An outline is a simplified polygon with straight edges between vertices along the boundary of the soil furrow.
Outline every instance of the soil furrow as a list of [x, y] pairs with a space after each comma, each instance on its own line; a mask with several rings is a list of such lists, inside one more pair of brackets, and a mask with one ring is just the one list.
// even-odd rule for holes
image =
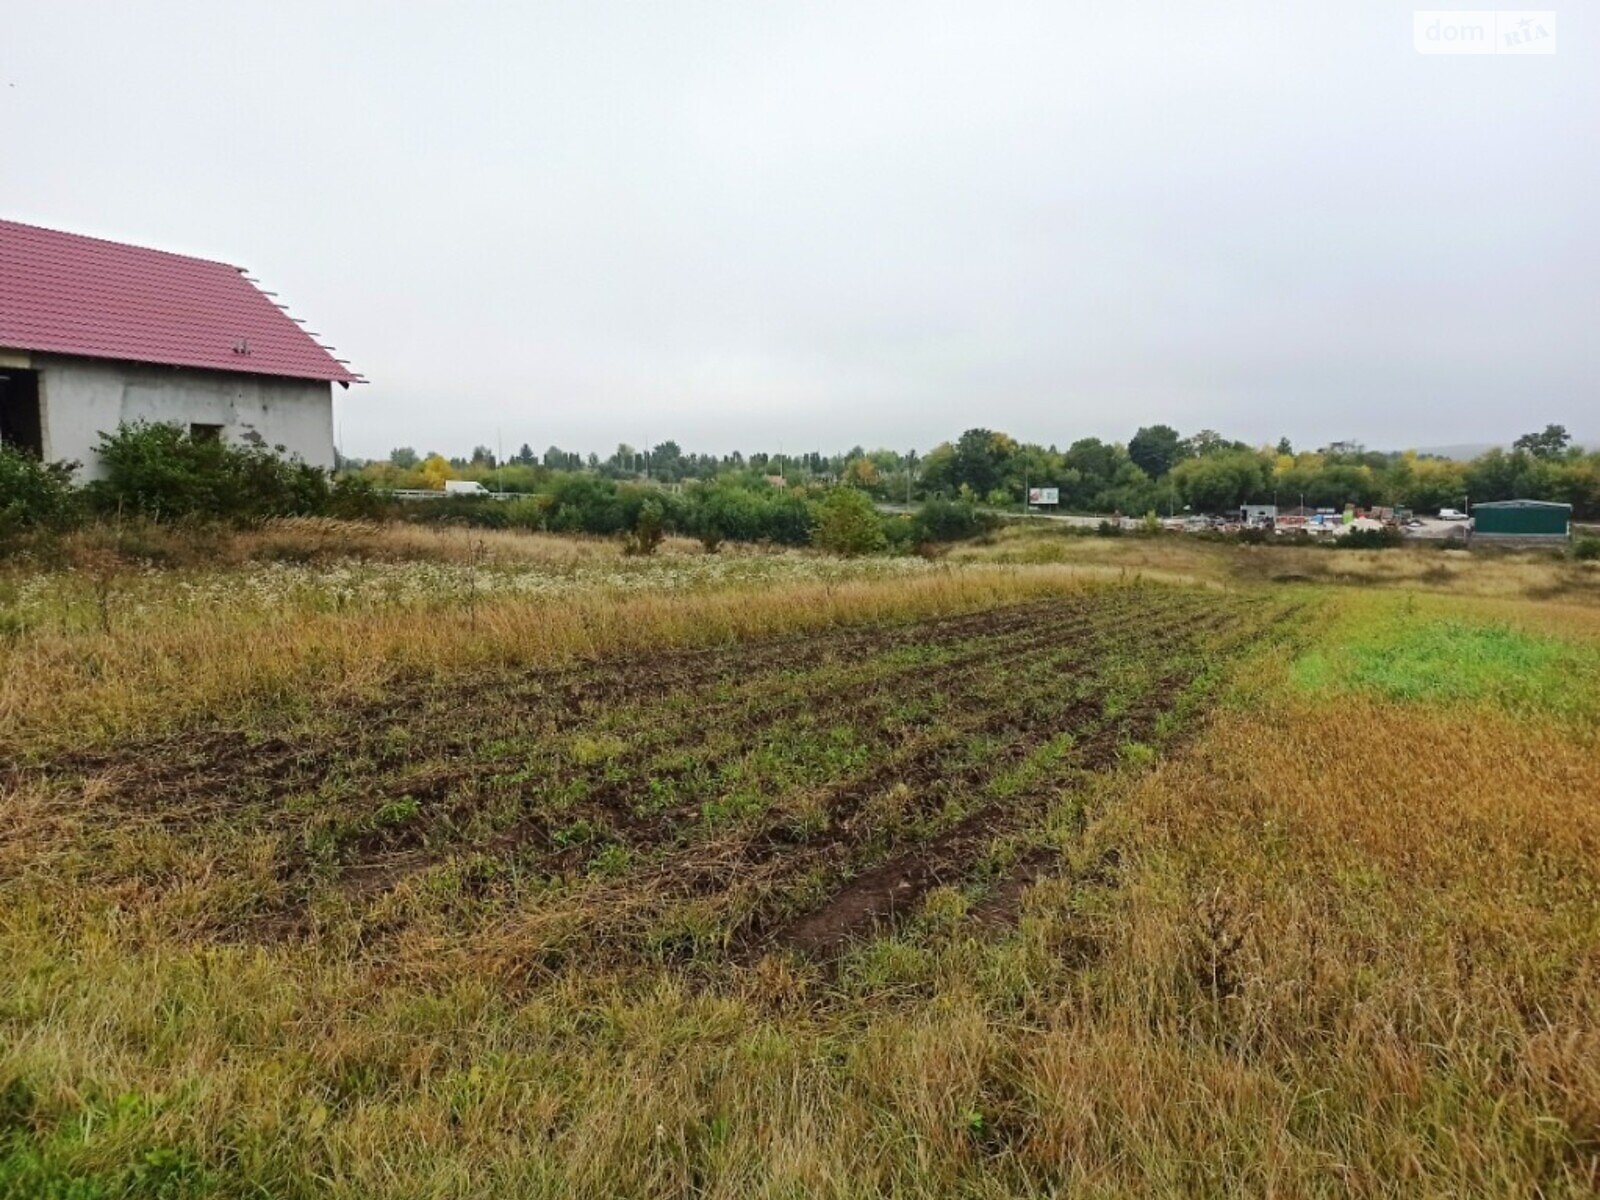
[[[848, 711], [853, 723], [873, 733], [880, 732], [871, 720], [892, 710], [896, 705], [969, 682], [985, 682], [992, 688], [1010, 666], [1037, 657], [1041, 649], [1068, 637], [1083, 637], [1094, 632], [1093, 622], [1079, 621], [1070, 624], [1049, 625], [1013, 643], [971, 653], [932, 672], [923, 670], [904, 693], [893, 695], [885, 689], [886, 678], [871, 679], [874, 689], [865, 699], [851, 701]], [[537, 850], [553, 857], [541, 865], [553, 870], [569, 869], [582, 856], [556, 847], [553, 835], [556, 824], [573, 820], [578, 813], [566, 810], [560, 814], [534, 814], [520, 820], [483, 843], [401, 856], [364, 870], [356, 868], [348, 894], [352, 900], [368, 899], [441, 861], [450, 853], [470, 852], [497, 855]], [[647, 789], [648, 779], [621, 780], [598, 795], [587, 798], [581, 812], [611, 819], [613, 841], [632, 850], [652, 850], [680, 839], [686, 831], [684, 820], [698, 816], [702, 799], [642, 817], [629, 804]], [[828, 805], [833, 810], [857, 792], [864, 798], [930, 753], [946, 747], [963, 735], [997, 729], [995, 714], [989, 712], [971, 721], [944, 725], [930, 733], [916, 728], [906, 731], [906, 740], [862, 777], [836, 786], [838, 794]], [[761, 722], [757, 734], [800, 707], [816, 703], [814, 695], [784, 703], [775, 719]], [[747, 751], [752, 739], [740, 743], [741, 751]], [[1076, 645], [1062, 653], [1077, 653]], [[970, 694], [981, 697], [981, 687]], [[775, 846], [786, 839], [775, 837]]]
[[[697, 896], [730, 895], [736, 890], [758, 894], [755, 906], [728, 933], [736, 950], [765, 941], [761, 912], [767, 905], [761, 897], [780, 896], [790, 882], [821, 872], [837, 875], [848, 871], [847, 862], [872, 833], [851, 819], [872, 797], [909, 778], [935, 783], [947, 776], [955, 787], [978, 785], [993, 770], [993, 764], [980, 764], [956, 774], [937, 765], [940, 746], [930, 746], [912, 758], [916, 770], [900, 761], [873, 775], [874, 787], [854, 788], [834, 797], [828, 836], [805, 844], [777, 834], [769, 827], [735, 843], [689, 848], [653, 866], [648, 879], [629, 883], [636, 902], [625, 922], [637, 926], [640, 912]], [[1104, 690], [1093, 686], [1093, 674], [1086, 678], [1087, 691], [1070, 702], [1060, 723], [1043, 719], [1040, 713], [990, 711], [979, 706], [975, 726], [1013, 735], [1002, 751], [1001, 763], [1019, 760], [1065, 726], [1082, 723], [1090, 713], [1098, 713]], [[1159, 654], [1165, 646], [1183, 638], [1183, 627], [1175, 625], [1153, 636], [1135, 638], [1146, 653]], [[1190, 626], [1215, 624], [1219, 618], [1203, 616]], [[646, 896], [638, 895], [641, 883], [646, 886]]]
[[[758, 641], [723, 650], [680, 651], [647, 661], [537, 674], [506, 674], [353, 708], [341, 716], [341, 728], [328, 734], [298, 737], [289, 731], [263, 737], [226, 729], [199, 729], [94, 754], [72, 754], [31, 767], [12, 767], [12, 787], [25, 780], [98, 781], [102, 811], [123, 808], [167, 817], [199, 805], [198, 820], [208, 811], [227, 812], [244, 797], [263, 804], [288, 795], [308, 793], [373, 749], [397, 763], [438, 761], [440, 757], [478, 757], [484, 743], [544, 717], [537, 733], [550, 736], [584, 727], [623, 697], [637, 710], [642, 693], [648, 710], [637, 715], [649, 728], [652, 707], [732, 681], [746, 690], [774, 673], [790, 674], [831, 660], [848, 661], [913, 645], [940, 645], [971, 638], [1003, 638], [1034, 629], [1042, 611], [1072, 611], [1085, 606], [1077, 595], [926, 622], [848, 631], [807, 641], [792, 639]], [[491, 702], [495, 719], [482, 729], [462, 721], [462, 713], [478, 714]], [[713, 702], [712, 712], [736, 713], [741, 696]]]

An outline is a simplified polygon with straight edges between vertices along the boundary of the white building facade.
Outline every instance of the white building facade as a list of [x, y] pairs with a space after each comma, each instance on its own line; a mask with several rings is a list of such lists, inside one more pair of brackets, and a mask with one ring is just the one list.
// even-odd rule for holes
[[0, 394], [10, 410], [36, 406], [37, 416], [23, 410], [0, 426], [0, 434], [47, 461], [71, 461], [81, 464], [80, 479], [93, 479], [99, 474], [95, 451], [103, 434], [114, 432], [120, 425], [140, 422], [176, 424], [195, 436], [278, 449], [311, 465], [331, 469], [335, 463], [332, 382], [0, 350]]

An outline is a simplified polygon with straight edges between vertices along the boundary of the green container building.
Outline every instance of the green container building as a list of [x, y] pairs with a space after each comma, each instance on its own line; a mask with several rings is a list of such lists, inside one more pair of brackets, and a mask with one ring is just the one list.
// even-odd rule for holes
[[1567, 504], [1534, 500], [1517, 499], [1513, 500], [1481, 503], [1472, 506], [1471, 513], [1474, 520], [1474, 536], [1479, 538], [1552, 539], [1568, 539], [1570, 532], [1571, 506]]

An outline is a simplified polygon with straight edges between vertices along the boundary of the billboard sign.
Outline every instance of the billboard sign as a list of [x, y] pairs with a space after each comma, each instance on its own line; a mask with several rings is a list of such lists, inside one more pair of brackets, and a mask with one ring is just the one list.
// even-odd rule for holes
[[1028, 505], [1059, 505], [1059, 489], [1054, 487], [1028, 488]]

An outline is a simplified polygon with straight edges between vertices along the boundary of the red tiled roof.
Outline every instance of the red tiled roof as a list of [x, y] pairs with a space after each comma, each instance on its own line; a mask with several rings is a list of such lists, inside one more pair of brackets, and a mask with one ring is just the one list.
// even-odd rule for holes
[[361, 381], [245, 277], [242, 269], [227, 264], [0, 220], [0, 347], [36, 351], [348, 383]]

